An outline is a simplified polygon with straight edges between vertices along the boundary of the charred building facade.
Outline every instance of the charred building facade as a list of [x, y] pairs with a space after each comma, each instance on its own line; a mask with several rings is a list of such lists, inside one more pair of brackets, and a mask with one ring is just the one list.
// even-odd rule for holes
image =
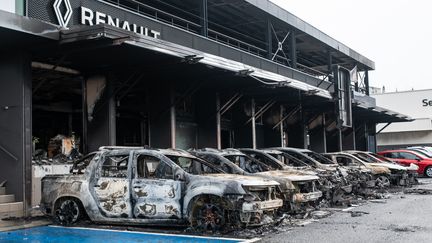
[[8, 181], [8, 190], [28, 207], [31, 200], [31, 171], [32, 155], [35, 149], [47, 149], [50, 139], [58, 134], [75, 136], [81, 153], [91, 152], [104, 145], [147, 146], [162, 148], [241, 147], [258, 148], [280, 146], [307, 148], [320, 152], [330, 152], [344, 149], [375, 150], [375, 123], [407, 121], [408, 117], [377, 107], [369, 94], [369, 72], [375, 68], [374, 62], [365, 57], [267, 0], [165, 0], [22, 0], [17, 2], [18, 10], [13, 13], [0, 10], [0, 158], [2, 166], [0, 178]]

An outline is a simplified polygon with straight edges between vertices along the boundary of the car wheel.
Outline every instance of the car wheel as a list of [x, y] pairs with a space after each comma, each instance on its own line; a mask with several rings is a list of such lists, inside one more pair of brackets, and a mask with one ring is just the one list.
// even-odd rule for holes
[[225, 225], [225, 212], [224, 208], [218, 201], [211, 197], [207, 199], [202, 198], [197, 201], [196, 202], [193, 212], [193, 217], [192, 219], [194, 228], [198, 231], [205, 232], [209, 231], [216, 232], [222, 230]]
[[83, 211], [80, 206], [79, 202], [75, 199], [71, 198], [64, 198], [59, 201], [56, 205], [56, 207], [54, 213], [54, 218], [57, 223], [63, 225], [67, 226], [75, 224], [79, 220], [83, 213]]
[[428, 178], [432, 177], [432, 166], [428, 166], [428, 168], [427, 166], [424, 172], [425, 176], [430, 177]]
[[388, 177], [383, 175], [379, 175], [376, 179], [376, 186], [380, 188], [389, 187], [390, 185], [390, 181]]

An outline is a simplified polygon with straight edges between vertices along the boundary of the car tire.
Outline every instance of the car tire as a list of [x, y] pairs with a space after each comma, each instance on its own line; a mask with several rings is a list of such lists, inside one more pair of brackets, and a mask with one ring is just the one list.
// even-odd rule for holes
[[74, 198], [63, 198], [58, 200], [54, 209], [54, 219], [56, 223], [61, 225], [68, 226], [72, 225], [78, 222], [82, 217], [84, 213], [84, 211], [79, 200], [78, 200]]
[[432, 176], [432, 166], [429, 166], [425, 168], [424, 173], [425, 176], [431, 178]]

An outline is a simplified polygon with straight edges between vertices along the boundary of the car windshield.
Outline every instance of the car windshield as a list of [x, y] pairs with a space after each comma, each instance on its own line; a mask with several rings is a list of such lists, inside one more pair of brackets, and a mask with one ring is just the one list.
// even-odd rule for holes
[[293, 157], [310, 166], [315, 167], [317, 166], [313, 160], [305, 155], [298, 152], [290, 151], [283, 151], [283, 153], [287, 154]]
[[373, 156], [377, 158], [382, 161], [392, 163], [394, 162], [392, 161], [387, 158], [383, 156], [378, 154], [372, 153], [372, 157]]
[[352, 155], [356, 157], [361, 160], [368, 163], [378, 163], [382, 162], [378, 160], [371, 156], [361, 153], [356, 153], [354, 154]]
[[210, 174], [225, 173], [221, 170], [220, 170], [197, 158], [186, 157], [173, 155], [166, 155], [166, 158], [167, 157], [180, 167], [186, 172], [195, 175]]
[[307, 167], [309, 166], [305, 163], [287, 154], [283, 153], [282, 154], [278, 153], [273, 153], [269, 152], [266, 154], [268, 154], [280, 161], [286, 165], [294, 167]]
[[245, 155], [226, 155], [222, 157], [224, 157], [232, 162], [238, 166], [242, 169], [249, 173], [255, 173], [259, 172], [268, 171], [270, 170], [269, 166], [266, 165], [258, 161], [257, 160]]
[[[273, 160], [271, 156], [264, 154], [266, 153], [262, 154], [257, 152], [251, 151], [242, 151], [251, 157], [265, 164], [275, 170], [282, 169], [282, 165], [277, 162]], [[268, 156], [270, 157], [267, 157]]]
[[314, 159], [322, 164], [329, 164], [333, 165], [334, 163], [330, 160], [318, 153], [311, 151], [307, 151], [309, 152], [305, 152], [303, 153], [310, 157]]

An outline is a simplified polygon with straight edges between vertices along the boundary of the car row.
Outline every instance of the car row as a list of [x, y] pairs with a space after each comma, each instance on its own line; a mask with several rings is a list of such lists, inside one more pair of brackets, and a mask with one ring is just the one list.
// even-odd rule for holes
[[419, 175], [423, 175], [428, 177], [432, 177], [432, 147], [425, 147], [417, 146], [415, 147], [409, 147], [405, 149], [387, 150], [382, 151], [378, 153], [381, 160], [386, 161], [391, 161], [399, 164], [408, 167], [412, 165], [416, 165], [418, 167], [417, 172]]
[[415, 182], [416, 166], [406, 167], [395, 165], [365, 152], [355, 151], [321, 154], [306, 149], [286, 148], [251, 149], [247, 148], [218, 150], [210, 148], [185, 150], [173, 149], [157, 149], [137, 147], [102, 147], [98, 150], [74, 162], [70, 175], [52, 175], [42, 178], [42, 193], [41, 208], [45, 214], [52, 215], [57, 222], [64, 225], [74, 224], [84, 216], [97, 223], [145, 224], [159, 225], [174, 224], [189, 224], [192, 228], [202, 231], [216, 231], [227, 226], [241, 227], [246, 226], [256, 226], [268, 223], [286, 213], [294, 214], [315, 208], [324, 201], [330, 205], [344, 205], [348, 195], [365, 195], [373, 188], [387, 187], [391, 185], [409, 185]]

